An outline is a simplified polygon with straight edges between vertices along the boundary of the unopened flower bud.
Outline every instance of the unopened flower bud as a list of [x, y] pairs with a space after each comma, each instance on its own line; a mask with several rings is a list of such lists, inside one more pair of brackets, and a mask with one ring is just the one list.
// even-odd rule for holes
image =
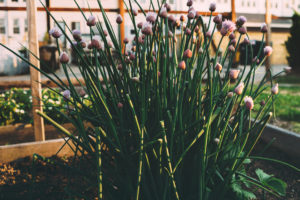
[[79, 30], [76, 29], [72, 31], [72, 33], [74, 40], [79, 41], [81, 41], [82, 40], [81, 33]]
[[243, 41], [243, 44], [247, 45], [251, 44], [250, 43], [249, 39], [245, 37]]
[[285, 74], [286, 72], [287, 74], [291, 72], [292, 70], [292, 68], [288, 66], [286, 67], [284, 67]]
[[183, 15], [180, 16], [180, 21], [183, 22], [185, 21], [185, 16]]
[[123, 22], [123, 19], [121, 15], [119, 14], [116, 19], [116, 21], [119, 25], [120, 24]]
[[205, 35], [206, 37], [210, 38], [212, 35], [211, 31], [207, 31]]
[[101, 49], [101, 47], [100, 43], [97, 39], [93, 38], [91, 41], [91, 46], [92, 48]]
[[67, 53], [66, 52], [62, 52], [60, 56], [60, 62], [63, 64], [67, 64], [69, 61], [69, 57]]
[[132, 8], [134, 9], [132, 9], [132, 13], [135, 17], [136, 15], [137, 17], [138, 13], [137, 9]]
[[260, 103], [261, 106], [265, 106], [265, 101], [263, 99]]
[[57, 39], [61, 37], [62, 33], [60, 29], [57, 27], [52, 28], [49, 32], [49, 34], [53, 37]]
[[267, 45], [264, 49], [264, 55], [266, 56], [270, 56], [271, 55], [273, 50], [272, 47], [268, 46]]
[[268, 30], [266, 23], [263, 23], [261, 26], [260, 30], [262, 33], [266, 33]]
[[108, 34], [107, 30], [104, 30], [103, 33], [106, 38], [108, 35]]
[[186, 28], [186, 33], [187, 35], [191, 35], [191, 30], [188, 28]]
[[181, 61], [178, 65], [178, 68], [182, 70], [185, 70], [186, 68], [186, 66], [185, 61]]
[[239, 28], [238, 31], [239, 33], [243, 35], [247, 33], [247, 28], [244, 26], [243, 26]]
[[121, 71], [122, 71], [123, 67], [122, 64], [119, 64], [117, 67], [118, 70]]
[[209, 9], [212, 13], [213, 12], [216, 10], [216, 2], [215, 4], [214, 2], [210, 4]]
[[237, 22], [236, 21], [237, 26], [241, 27], [242, 26], [247, 22], [247, 18], [243, 16], [239, 16], [241, 17], [238, 17]]
[[232, 40], [236, 38], [234, 33], [233, 32], [229, 34], [229, 39]]
[[244, 83], [242, 82], [234, 89], [236, 90], [234, 90], [237, 95], [241, 95], [243, 91], [244, 87]]
[[187, 2], [187, 6], [190, 7], [193, 5], [193, 0], [188, 0]]
[[234, 80], [237, 79], [240, 72], [240, 70], [235, 69], [231, 69], [229, 73], [229, 75], [230, 79]]
[[172, 24], [176, 22], [176, 18], [172, 15], [170, 15], [169, 17], [168, 15], [168, 20], [170, 24]]
[[129, 39], [125, 37], [123, 41], [124, 44], [128, 44], [129, 43]]
[[162, 7], [159, 13], [159, 16], [163, 18], [166, 18], [167, 16], [167, 11], [166, 7]]
[[118, 108], [121, 109], [123, 108], [123, 105], [120, 101], [117, 105]]
[[215, 67], [215, 70], [219, 72], [222, 70], [222, 65], [218, 63], [217, 63]]
[[62, 94], [64, 98], [65, 99], [69, 100], [70, 98], [70, 93], [71, 95], [70, 90], [64, 90]]
[[232, 45], [231, 44], [228, 48], [229, 53], [230, 52], [234, 52], [235, 51], [235, 47]]
[[190, 49], [186, 49], [184, 52], [183, 56], [186, 58], [191, 58], [192, 56], [192, 51]]
[[143, 26], [143, 22], [141, 22], [137, 24], [137, 26], [140, 30]]
[[228, 98], [232, 98], [234, 94], [232, 93], [234, 92], [228, 92], [227, 96]]
[[222, 16], [223, 15], [219, 14], [213, 18], [214, 23], [217, 24], [221, 24], [222, 22]]
[[96, 24], [96, 18], [94, 16], [90, 16], [87, 20], [87, 25], [91, 27], [91, 26], [95, 26]]
[[214, 138], [214, 142], [217, 144], [219, 144], [220, 140], [219, 138]]
[[86, 94], [85, 90], [81, 88], [79, 91], [79, 95], [82, 97], [84, 97]]
[[244, 101], [245, 105], [248, 110], [252, 110], [254, 106], [254, 103], [252, 97], [246, 96], [244, 99]]
[[278, 83], [277, 83], [271, 88], [271, 92], [273, 95], [277, 95], [279, 90], [278, 87]]

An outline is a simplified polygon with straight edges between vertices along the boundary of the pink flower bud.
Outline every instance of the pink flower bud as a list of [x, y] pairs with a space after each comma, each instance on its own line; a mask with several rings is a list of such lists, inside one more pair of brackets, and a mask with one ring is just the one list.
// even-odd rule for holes
[[196, 11], [195, 10], [191, 10], [188, 14], [188, 18], [190, 19], [194, 19], [196, 15]]
[[69, 101], [70, 97], [70, 93], [71, 95], [70, 90], [64, 90], [62, 94], [64, 98], [64, 99], [68, 99]]
[[185, 61], [181, 61], [178, 66], [179, 69], [184, 70], [186, 69], [186, 66]]
[[168, 37], [171, 38], [173, 37], [173, 33], [170, 31], [168, 31]]
[[250, 43], [249, 39], [248, 38], [244, 38], [243, 43], [244, 44], [249, 45]]
[[183, 15], [180, 16], [180, 21], [183, 22], [185, 21], [185, 16]]
[[215, 70], [219, 72], [222, 70], [222, 65], [218, 63], [217, 63], [215, 67]]
[[93, 38], [91, 41], [91, 46], [92, 48], [101, 49], [101, 47], [100, 42], [96, 39]]
[[219, 14], [213, 18], [214, 23], [217, 24], [221, 24], [222, 22], [222, 16], [223, 15]]
[[72, 33], [74, 40], [79, 41], [81, 41], [82, 40], [81, 33], [80, 31], [75, 29], [75, 30], [72, 31]]
[[118, 70], [121, 71], [122, 71], [123, 67], [122, 64], [119, 64], [117, 67]]
[[139, 15], [138, 14], [138, 10], [133, 8], [132, 10], [132, 14], [135, 16]]
[[236, 38], [234, 33], [233, 32], [229, 34], [229, 39], [232, 40]]
[[141, 22], [137, 24], [137, 26], [140, 30], [143, 26], [143, 22]]
[[230, 52], [234, 52], [235, 51], [235, 47], [232, 45], [231, 44], [228, 48], [229, 53]]
[[166, 7], [162, 7], [159, 13], [159, 16], [163, 18], [166, 18], [167, 16], [167, 11]]
[[139, 77], [134, 77], [130, 79], [133, 81], [139, 83], [140, 81]]
[[233, 92], [228, 92], [227, 96], [228, 98], [232, 98], [233, 96]]
[[253, 100], [252, 97], [246, 96], [244, 99], [244, 101], [245, 105], [248, 110], [252, 110], [254, 106]]
[[261, 106], [265, 106], [265, 101], [263, 99], [260, 103]]
[[188, 28], [186, 28], [186, 33], [187, 35], [191, 35], [191, 30]]
[[271, 55], [273, 50], [272, 51], [272, 47], [268, 46], [267, 45], [264, 49], [264, 55], [266, 56], [270, 56]]
[[123, 19], [121, 15], [119, 14], [116, 19], [116, 21], [119, 25], [120, 24], [123, 22]]
[[135, 58], [135, 54], [133, 53], [131, 53], [129, 57], [131, 59], [129, 60], [134, 60]]
[[143, 25], [142, 29], [142, 33], [146, 35], [152, 35], [152, 24], [148, 22], [145, 22]]
[[150, 23], [154, 23], [156, 19], [156, 13], [152, 12], [148, 12], [146, 16], [146, 21]]
[[235, 46], [236, 44], [236, 39], [232, 39], [230, 42], [231, 45]]
[[60, 29], [57, 27], [52, 28], [49, 32], [49, 33], [52, 37], [56, 38], [56, 39], [61, 37], [62, 33]]
[[247, 18], [243, 16], [239, 16], [241, 17], [238, 17], [237, 22], [236, 21], [237, 26], [241, 27], [242, 26], [247, 22]]
[[192, 56], [192, 51], [190, 49], [186, 49], [184, 52], [183, 56], [186, 58], [191, 58]]
[[172, 24], [176, 22], [176, 20], [174, 16], [173, 15], [169, 15], [171, 16], [168, 16], [168, 20], [170, 24]]
[[189, 7], [193, 5], [193, 0], [188, 0], [187, 3], [188, 8]]
[[161, 72], [159, 70], [157, 73], [158, 78], [159, 77], [161, 76]]
[[279, 90], [278, 87], [278, 83], [277, 83], [271, 88], [271, 92], [273, 95], [277, 95]]
[[128, 44], [129, 43], [129, 39], [125, 37], [123, 41], [124, 44]]
[[209, 9], [212, 13], [213, 12], [216, 10], [216, 3], [211, 3], [209, 7]]
[[240, 72], [240, 70], [235, 69], [231, 69], [229, 75], [230, 79], [234, 79], [233, 80], [237, 79]]
[[67, 64], [69, 61], [69, 57], [67, 53], [66, 52], [62, 52], [60, 56], [60, 62], [63, 64]]
[[217, 144], [219, 144], [220, 140], [219, 138], [214, 138], [214, 142]]
[[82, 48], [86, 48], [87, 44], [86, 46], [86, 42], [82, 41], [78, 44], [80, 44]]
[[95, 26], [96, 24], [96, 18], [94, 16], [90, 16], [87, 20], [87, 25], [91, 27], [91, 26]]
[[84, 97], [86, 94], [85, 90], [81, 88], [79, 91], [79, 95], [82, 97]]
[[108, 34], [107, 30], [104, 30], [103, 33], [106, 38], [108, 35]]
[[260, 30], [262, 33], [266, 33], [268, 31], [266, 23], [263, 23], [261, 26]]
[[235, 89], [234, 91], [237, 95], [241, 95], [243, 91], [244, 87], [244, 83], [242, 81]]
[[211, 31], [207, 31], [205, 35], [206, 37], [210, 38], [212, 34]]
[[199, 26], [197, 24], [194, 30], [195, 33], [198, 33], [200, 30]]
[[292, 68], [288, 66], [286, 67], [284, 67], [285, 74], [286, 72], [287, 74], [291, 72], [292, 70]]
[[121, 109], [123, 108], [123, 105], [120, 101], [117, 105], [118, 108]]
[[243, 26], [239, 28], [238, 31], [239, 33], [243, 35], [247, 33], [247, 28], [244, 26]]
[[167, 3], [165, 3], [164, 6], [167, 10], [167, 12], [171, 11], [171, 6]]

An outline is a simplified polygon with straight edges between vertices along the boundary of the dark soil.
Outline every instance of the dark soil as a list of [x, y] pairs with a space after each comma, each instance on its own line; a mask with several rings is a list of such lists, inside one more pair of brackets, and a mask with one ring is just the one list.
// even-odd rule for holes
[[[42, 200], [75, 199], [65, 194], [75, 194], [80, 191], [88, 185], [80, 176], [75, 176], [71, 181], [72, 188], [66, 188], [68, 184], [67, 176], [70, 171], [65, 168], [51, 165], [45, 163], [40, 161], [36, 163], [35, 171], [36, 183], [32, 183], [31, 179], [33, 174], [32, 165], [32, 159], [27, 158], [7, 164], [0, 164], [0, 200], [17, 200], [22, 199], [24, 200], [29, 199], [31, 200], [38, 199]], [[256, 195], [259, 200], [275, 200], [279, 199], [290, 200], [300, 200], [300, 174], [292, 169], [273, 162], [257, 160], [251, 163], [248, 168], [248, 172], [252, 177], [256, 177], [255, 173], [255, 169], [259, 168], [263, 169], [266, 173], [275, 175], [275, 177], [282, 179], [288, 184], [286, 197], [282, 198], [279, 198], [269, 194], [264, 195], [263, 190], [257, 190]], [[300, 166], [300, 161], [290, 157], [275, 148], [270, 148], [262, 154], [260, 153], [264, 148], [266, 144], [260, 143], [253, 154], [266, 157], [273, 158], [290, 163], [299, 168]], [[85, 190], [85, 195], [89, 196], [89, 200], [97, 199], [96, 196], [95, 190]], [[65, 159], [66, 163], [70, 163], [71, 162]]]

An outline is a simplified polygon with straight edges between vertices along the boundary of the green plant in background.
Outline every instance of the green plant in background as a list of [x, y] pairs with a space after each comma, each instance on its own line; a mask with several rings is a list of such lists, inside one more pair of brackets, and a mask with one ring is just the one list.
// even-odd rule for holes
[[[11, 89], [6, 91], [0, 94], [0, 125], [9, 125], [19, 123], [33, 123], [32, 116], [31, 111], [32, 113], [32, 100], [31, 91], [29, 90], [20, 89], [16, 88]], [[63, 123], [65, 118], [61, 115], [67, 113], [66, 103], [63, 99], [61, 95], [58, 94], [60, 90], [54, 90], [44, 89], [42, 92], [43, 103], [44, 107], [44, 112], [52, 118]], [[57, 112], [57, 108], [61, 112], [61, 113]]]
[[[141, 199], [145, 200], [202, 199], [254, 199], [254, 188], [260, 188], [277, 196], [284, 196], [286, 185], [282, 181], [257, 170], [258, 177], [247, 176], [244, 166], [250, 162], [252, 150], [259, 139], [266, 124], [272, 115], [270, 111], [278, 91], [278, 85], [271, 80], [266, 80], [267, 76], [263, 77], [258, 87], [253, 87], [255, 71], [272, 52], [272, 47], [260, 48], [259, 54], [264, 54], [265, 58], [259, 64], [253, 59], [249, 73], [245, 75], [245, 67], [241, 70], [231, 69], [236, 50], [241, 42], [249, 45], [249, 39], [244, 24], [247, 18], [239, 17], [236, 24], [228, 20], [222, 20], [222, 15], [212, 16], [217, 4], [210, 4], [211, 13], [207, 26], [192, 6], [193, 1], [186, 2], [189, 8], [187, 18], [181, 15], [180, 20], [169, 14], [170, 6], [164, 2], [151, 2], [149, 11], [144, 11], [137, 1], [124, 2], [134, 28], [135, 37], [133, 41], [126, 39], [120, 41], [116, 35], [100, 1], [98, 0], [103, 23], [99, 23], [93, 15], [87, 16], [81, 12], [90, 27], [91, 42], [86, 45], [81, 39], [80, 30], [70, 30], [76, 43], [68, 36], [50, 12], [48, 12], [57, 26], [49, 32], [58, 42], [62, 33], [72, 46], [79, 63], [79, 69], [84, 80], [81, 93], [76, 89], [70, 80], [70, 72], [76, 77], [69, 65], [69, 56], [59, 49], [62, 67], [69, 82], [69, 87], [55, 75], [55, 79], [41, 71], [62, 90], [63, 94], [59, 93], [67, 104], [68, 113], [62, 115], [67, 121], [73, 123], [78, 132], [78, 138], [45, 113], [37, 112], [70, 138], [66, 143], [74, 143], [74, 160], [88, 161], [83, 165], [71, 162], [70, 166], [35, 154], [33, 158], [43, 160], [50, 164], [59, 165], [69, 169], [70, 181], [64, 198], [72, 199], [77, 198], [92, 199], [97, 195], [98, 199]], [[251, 111], [263, 91], [270, 91], [264, 105], [259, 107], [253, 121]], [[215, 55], [209, 49], [214, 34], [221, 33], [221, 38]], [[82, 191], [74, 190], [71, 180], [74, 175], [82, 176]], [[134, 6], [139, 7], [146, 21], [136, 24], [137, 11]], [[221, 43], [229, 38], [224, 54], [219, 53]], [[88, 55], [83, 51], [86, 46], [93, 52]], [[123, 23], [122, 17], [118, 16], [115, 21], [119, 24]], [[271, 81], [272, 91], [264, 84]], [[101, 41], [95, 35], [95, 29], [99, 32]], [[263, 41], [265, 30], [262, 26]], [[158, 13], [153, 12], [157, 7]], [[250, 54], [254, 53], [250, 47]]]
[[290, 33], [291, 35], [285, 43], [287, 51], [288, 51], [289, 55], [287, 58], [289, 64], [293, 69], [294, 71], [299, 73], [300, 71], [300, 61], [298, 48], [300, 44], [300, 38], [299, 40], [300, 30], [300, 15], [296, 10], [292, 18], [293, 24], [290, 30]]

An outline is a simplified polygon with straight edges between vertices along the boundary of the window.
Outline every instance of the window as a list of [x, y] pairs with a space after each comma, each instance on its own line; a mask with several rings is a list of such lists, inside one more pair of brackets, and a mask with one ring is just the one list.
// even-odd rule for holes
[[14, 19], [13, 22], [13, 33], [15, 34], [19, 34], [20, 32], [19, 19]]
[[26, 18], [24, 21], [24, 32], [28, 32], [28, 20]]
[[5, 0], [0, 0], [0, 3], [3, 3], [4, 1]]
[[5, 20], [4, 19], [0, 19], [0, 34], [5, 34], [6, 30], [5, 29]]
[[18, 2], [18, 0], [12, 0], [12, 2]]
[[80, 22], [72, 22], [71, 25], [71, 29], [74, 30], [75, 29], [80, 30]]

